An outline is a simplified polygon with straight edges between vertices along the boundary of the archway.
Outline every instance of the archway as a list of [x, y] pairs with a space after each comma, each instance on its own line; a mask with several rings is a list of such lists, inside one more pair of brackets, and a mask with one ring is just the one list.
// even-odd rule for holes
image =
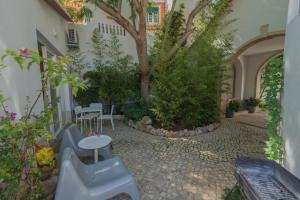
[[285, 37], [284, 32], [274, 32], [276, 33], [271, 33], [261, 36], [255, 38], [247, 42], [239, 48], [237, 49], [236, 53], [232, 55], [234, 71], [233, 76], [234, 81], [233, 92], [232, 97], [239, 100], [243, 100], [252, 97], [257, 97], [258, 91], [257, 82], [261, 80], [259, 80], [258, 75], [261, 71], [266, 63], [272, 58], [282, 54], [284, 47], [284, 43]]
[[263, 97], [264, 92], [263, 89], [262, 85], [263, 83], [262, 76], [265, 69], [268, 65], [271, 60], [278, 57], [283, 56], [283, 52], [281, 52], [277, 54], [272, 56], [264, 63], [263, 63], [257, 72], [256, 79], [256, 98], [262, 99]]

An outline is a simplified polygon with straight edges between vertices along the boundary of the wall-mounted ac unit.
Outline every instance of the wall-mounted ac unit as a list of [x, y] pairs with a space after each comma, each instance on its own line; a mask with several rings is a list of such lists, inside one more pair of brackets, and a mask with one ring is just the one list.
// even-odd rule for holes
[[69, 46], [78, 47], [79, 44], [78, 41], [77, 33], [75, 29], [68, 29], [68, 38], [67, 45]]

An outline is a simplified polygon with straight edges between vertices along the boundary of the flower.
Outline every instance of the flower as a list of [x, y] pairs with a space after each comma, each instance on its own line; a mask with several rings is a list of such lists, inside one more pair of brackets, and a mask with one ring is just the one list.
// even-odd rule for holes
[[54, 165], [55, 161], [55, 157], [54, 150], [52, 148], [48, 147], [44, 147], [42, 148], [36, 152], [36, 159], [39, 165]]
[[30, 166], [26, 166], [22, 169], [27, 172], [31, 170], [31, 167]]
[[0, 183], [0, 191], [3, 190], [5, 190], [8, 186], [8, 184], [6, 183]]
[[29, 49], [27, 48], [21, 48], [19, 50], [19, 54], [22, 56], [26, 56], [24, 57], [30, 56], [31, 53]]
[[15, 121], [16, 119], [17, 114], [12, 112], [11, 114], [10, 112], [10, 117], [12, 121]]

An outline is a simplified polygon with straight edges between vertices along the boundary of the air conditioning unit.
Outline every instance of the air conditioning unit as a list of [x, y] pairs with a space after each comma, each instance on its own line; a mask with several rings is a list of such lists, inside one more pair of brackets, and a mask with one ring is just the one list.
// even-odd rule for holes
[[78, 40], [77, 33], [75, 29], [68, 29], [68, 40], [67, 45], [70, 46], [78, 47]]

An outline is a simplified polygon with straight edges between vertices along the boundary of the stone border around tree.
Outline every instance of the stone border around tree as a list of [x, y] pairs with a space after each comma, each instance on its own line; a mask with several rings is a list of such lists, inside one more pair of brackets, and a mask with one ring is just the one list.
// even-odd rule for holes
[[183, 137], [196, 136], [202, 134], [211, 132], [217, 129], [220, 125], [220, 123], [214, 123], [207, 126], [201, 127], [199, 127], [193, 130], [186, 130], [188, 129], [176, 131], [166, 130], [161, 128], [157, 129], [152, 126], [152, 121], [150, 117], [146, 116], [140, 121], [135, 122], [132, 120], [127, 120], [128, 127], [129, 126], [133, 128], [155, 136], [160, 136], [170, 138], [176, 138]]

